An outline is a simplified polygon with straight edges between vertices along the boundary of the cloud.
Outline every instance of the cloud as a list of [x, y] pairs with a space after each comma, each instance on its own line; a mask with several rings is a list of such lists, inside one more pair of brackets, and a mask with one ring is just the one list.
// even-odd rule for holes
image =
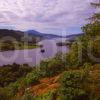
[[47, 29], [49, 29], [49, 31], [53, 29], [58, 30], [60, 30], [64, 28], [66, 29], [75, 27], [79, 27], [79, 28], [84, 24], [86, 23], [85, 18], [86, 18], [92, 14], [94, 10], [91, 8], [90, 3], [90, 2], [95, 1], [97, 0], [1, 0], [0, 3], [0, 26], [2, 26], [2, 23], [9, 26], [10, 25], [12, 25], [16, 27], [16, 29], [21, 29], [23, 30], [32, 28], [35, 29], [42, 31], [47, 32]]

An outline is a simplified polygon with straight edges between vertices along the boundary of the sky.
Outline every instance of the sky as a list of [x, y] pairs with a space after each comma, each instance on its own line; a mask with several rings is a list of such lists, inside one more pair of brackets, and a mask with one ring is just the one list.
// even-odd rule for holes
[[0, 0], [0, 26], [1, 30], [3, 28], [18, 30], [26, 31], [27, 30], [36, 30], [43, 33], [49, 33], [61, 35], [65, 35], [81, 33], [81, 27], [89, 21], [85, 20], [94, 13], [96, 11], [90, 6], [90, 2], [94, 2], [99, 0]]

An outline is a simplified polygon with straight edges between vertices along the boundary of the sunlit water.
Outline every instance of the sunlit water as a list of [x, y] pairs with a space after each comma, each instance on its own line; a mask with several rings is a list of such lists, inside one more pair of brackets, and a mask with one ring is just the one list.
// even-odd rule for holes
[[38, 43], [38, 44], [42, 44], [43, 45], [43, 49], [46, 51], [43, 53], [41, 53], [41, 48], [39, 48], [28, 50], [20, 50], [10, 51], [0, 52], [0, 66], [10, 64], [16, 63], [19, 64], [30, 64], [28, 65], [33, 66], [38, 64], [42, 61], [41, 60], [49, 59], [47, 58], [52, 58], [57, 52], [61, 52], [66, 53], [68, 52], [68, 48], [66, 46], [62, 46], [61, 48], [61, 46], [57, 46], [56, 43], [58, 42], [65, 41], [65, 39], [53, 39], [51, 40], [44, 40]]

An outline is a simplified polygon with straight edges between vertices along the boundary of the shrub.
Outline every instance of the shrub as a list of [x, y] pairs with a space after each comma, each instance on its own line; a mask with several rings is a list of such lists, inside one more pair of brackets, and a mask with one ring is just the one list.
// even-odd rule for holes
[[40, 65], [40, 67], [41, 65], [40, 70], [43, 76], [47, 76], [48, 77], [56, 75], [62, 72], [65, 68], [63, 66], [62, 62], [58, 62], [60, 61], [55, 59], [51, 59], [48, 61], [42, 61]]
[[92, 36], [92, 37], [96, 36], [100, 36], [100, 22], [98, 21], [97, 21], [93, 23], [90, 23], [82, 27], [83, 32], [87, 34], [86, 35]]
[[36, 99], [34, 100], [55, 100], [54, 96], [55, 92], [54, 91], [50, 91], [40, 96], [36, 97]]
[[38, 71], [34, 71], [28, 74], [27, 75], [25, 79], [26, 85], [29, 86], [30, 85], [39, 83], [39, 81], [40, 75]]
[[8, 85], [13, 82], [14, 82], [21, 77], [27, 76], [25, 75], [30, 72], [31, 72], [32, 68], [27, 65], [23, 64], [25, 65], [12, 64], [14, 65], [7, 65], [0, 67], [0, 87], [4, 87]]
[[56, 75], [60, 73], [65, 70], [65, 60], [63, 54], [59, 52], [59, 53], [56, 54], [54, 58], [44, 61], [41, 61], [40, 66], [40, 71], [42, 75], [43, 76], [47, 76], [48, 77]]
[[6, 87], [2, 88], [0, 88], [0, 100], [12, 100], [12, 99], [18, 91], [18, 88], [20, 84], [17, 82], [13, 83], [12, 83]]
[[86, 92], [85, 91], [83, 87], [84, 83], [86, 78], [84, 70], [76, 70], [74, 71], [66, 71], [59, 80], [59, 81], [61, 85], [60, 90], [59, 88], [59, 93], [61, 100], [72, 100], [72, 99], [80, 96], [85, 95]]
[[88, 53], [88, 48], [89, 50], [88, 46], [90, 41], [92, 44], [92, 41], [90, 37], [88, 36], [84, 36], [86, 35], [79, 37], [78, 37], [75, 42], [71, 45], [71, 48], [69, 54], [67, 54], [66, 59], [67, 62], [69, 66], [73, 67], [77, 67], [76, 68], [83, 65], [83, 64], [87, 62], [88, 63], [93, 63], [93, 62]]
[[55, 92], [53, 91], [48, 91], [48, 92], [43, 94], [43, 95], [38, 96], [34, 96], [27, 92], [25, 92], [25, 94], [18, 100], [55, 100], [54, 97]]
[[18, 92], [20, 84], [17, 80], [15, 83], [12, 83], [6, 87], [4, 88], [8, 91], [8, 95], [11, 97], [12, 97]]
[[18, 100], [36, 100], [34, 96], [33, 97], [30, 93], [26, 93]]

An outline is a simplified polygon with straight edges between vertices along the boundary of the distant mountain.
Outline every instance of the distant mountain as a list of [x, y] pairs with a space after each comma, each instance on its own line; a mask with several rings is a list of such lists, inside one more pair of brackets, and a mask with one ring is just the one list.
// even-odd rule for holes
[[14, 38], [19, 41], [20, 40], [22, 39], [20, 38], [24, 36], [24, 33], [20, 31], [17, 31], [5, 29], [0, 29], [0, 39], [3, 38], [5, 38], [9, 36], [10, 37]]
[[42, 37], [42, 34], [40, 32], [33, 30], [29, 30], [24, 33], [26, 33], [31, 36], [35, 36], [38, 37], [36, 36]]
[[43, 39], [48, 39], [57, 38], [61, 38], [62, 36], [51, 34], [41, 33], [37, 31], [33, 30], [29, 30], [25, 32], [32, 36], [37, 36], [38, 38], [38, 36], [42, 38]]
[[78, 37], [83, 35], [83, 33], [78, 33], [80, 34], [74, 34], [66, 36], [67, 40], [71, 40], [72, 41], [76, 39]]
[[12, 37], [19, 41], [21, 41], [22, 38], [27, 34], [27, 35], [32, 37], [34, 40], [34, 38], [38, 38], [38, 40], [49, 39], [56, 38], [60, 38], [61, 36], [51, 34], [41, 33], [37, 31], [33, 30], [29, 30], [24, 32], [22, 31], [12, 30], [4, 29], [0, 29], [0, 38], [4, 38], [6, 36]]
[[[11, 40], [16, 39], [18, 42], [23, 43], [25, 41], [29, 41], [27, 42], [34, 44], [32, 43], [36, 43], [44, 39], [48, 39], [57, 38], [61, 38], [61, 36], [51, 34], [41, 33], [37, 31], [33, 30], [29, 30], [24, 32], [22, 31], [12, 30], [4, 29], [0, 29], [0, 40], [3, 39], [3, 40], [8, 37], [11, 37], [13, 39]], [[30, 38], [31, 36], [31, 40]]]
[[[41, 36], [37, 36], [35, 35], [34, 34], [32, 35], [32, 34], [29, 35], [28, 36], [26, 35], [27, 33], [23, 32], [24, 31], [8, 30], [8, 29], [0, 29], [0, 39], [5, 39], [5, 38], [9, 37], [13, 39], [16, 39], [17, 41], [22, 42], [22, 41], [25, 41], [28, 40], [29, 42], [34, 43], [41, 40], [42, 37]], [[31, 36], [33, 38], [30, 40], [29, 36]], [[37, 38], [39, 39], [37, 40]], [[37, 34], [37, 33], [36, 34]], [[30, 41], [29, 40], [30, 40]]]
[[[72, 38], [72, 40], [79, 36], [83, 35], [81, 34], [75, 34], [66, 36], [62, 36], [51, 34], [42, 33], [34, 30], [29, 30], [24, 32], [22, 31], [11, 30], [5, 29], [0, 29], [0, 38], [2, 38], [6, 36], [10, 36], [14, 38], [19, 41], [21, 41], [21, 40], [25, 35], [26, 33], [27, 35], [32, 37], [32, 41], [36, 40], [35, 41], [37, 40], [38, 41], [45, 39], [49, 39], [58, 38], [64, 38], [62, 37], [67, 38], [71, 40]], [[28, 39], [28, 37], [24, 39], [24, 40]]]
[[83, 34], [84, 33], [81, 33], [77, 34], [67, 35], [66, 38], [77, 37], [78, 36], [82, 36]]

